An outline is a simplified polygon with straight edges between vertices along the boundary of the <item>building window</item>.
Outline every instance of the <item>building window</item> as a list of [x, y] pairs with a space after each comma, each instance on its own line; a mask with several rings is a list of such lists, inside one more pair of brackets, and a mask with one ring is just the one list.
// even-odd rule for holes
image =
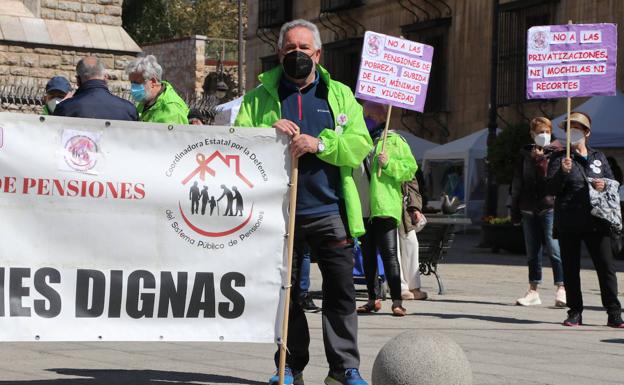
[[363, 38], [352, 38], [329, 43], [323, 45], [324, 64], [331, 75], [332, 79], [337, 80], [347, 85], [354, 91], [356, 86], [357, 78], [360, 64], [360, 60]]
[[430, 75], [424, 112], [442, 112], [448, 110], [448, 52], [449, 30], [451, 23], [451, 18], [443, 18], [405, 26], [402, 27], [403, 34], [407, 39], [432, 46], [434, 49], [432, 64], [432, 69]]
[[284, 23], [292, 19], [292, 0], [259, 0], [258, 23], [258, 28], [272, 28], [279, 27]]
[[278, 56], [275, 53], [274, 55], [266, 56], [261, 58], [261, 72], [265, 72], [272, 69], [278, 65], [280, 64]]
[[497, 88], [497, 106], [504, 106], [526, 102], [526, 45], [528, 29], [534, 26], [554, 24], [558, 0], [521, 0], [500, 5], [498, 27], [499, 44], [498, 53]]
[[336, 12], [342, 10], [353, 8], [360, 6], [364, 4], [364, 0], [321, 0], [321, 12]]

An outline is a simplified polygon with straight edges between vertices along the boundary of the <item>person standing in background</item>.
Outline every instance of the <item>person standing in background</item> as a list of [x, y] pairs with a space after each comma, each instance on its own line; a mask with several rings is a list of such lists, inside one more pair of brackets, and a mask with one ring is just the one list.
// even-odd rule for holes
[[552, 135], [552, 125], [550, 120], [544, 117], [536, 117], [530, 121], [530, 134], [534, 142], [525, 146], [522, 150], [516, 164], [511, 187], [512, 192], [511, 211], [512, 222], [516, 224], [522, 223], [526, 247], [529, 275], [529, 288], [524, 296], [516, 300], [516, 305], [527, 306], [539, 305], [542, 303], [538, 291], [538, 287], [542, 282], [542, 256], [546, 255], [550, 259], [555, 287], [555, 307], [566, 307], [566, 293], [564, 285], [564, 274], [561, 259], [559, 241], [553, 238], [554, 203], [555, 197], [547, 191], [546, 180], [546, 174], [549, 160], [554, 151], [561, 150], [561, 145], [551, 143]]
[[61, 116], [100, 119], [134, 121], [138, 120], [138, 115], [135, 106], [130, 102], [111, 93], [108, 88], [106, 71], [104, 65], [98, 57], [92, 56], [87, 56], [79, 61], [76, 67], [76, 76], [78, 88], [72, 97], [64, 100], [57, 105], [54, 111], [54, 116]]
[[141, 121], [145, 122], [179, 124], [188, 124], [188, 117], [189, 109], [187, 105], [177, 93], [169, 82], [162, 80], [162, 68], [157, 61], [155, 56], [151, 55], [147, 55], [136, 59], [128, 63], [126, 69], [131, 85], [131, 91], [133, 99], [137, 102], [137, 109]]
[[[604, 191], [609, 180], [613, 180], [613, 174], [604, 154], [588, 146], [587, 142], [591, 132], [591, 118], [582, 112], [571, 112], [570, 117], [570, 132], [571, 150], [570, 157], [566, 157], [565, 150], [554, 153], [549, 162], [547, 184], [549, 193], [555, 196], [554, 223], [554, 232], [560, 243], [567, 295], [568, 316], [563, 322], [563, 326], [577, 326], [582, 325], [583, 300], [582, 296], [580, 274], [581, 242], [585, 244], [594, 264], [598, 277], [602, 303], [608, 314], [607, 325], [616, 328], [624, 328], [624, 322], [621, 316], [621, 305], [618, 299], [618, 286], [611, 245], [611, 228], [609, 223], [602, 219], [592, 215], [592, 205], [590, 201], [590, 187], [599, 192]], [[563, 121], [560, 126], [565, 129], [567, 121]]]

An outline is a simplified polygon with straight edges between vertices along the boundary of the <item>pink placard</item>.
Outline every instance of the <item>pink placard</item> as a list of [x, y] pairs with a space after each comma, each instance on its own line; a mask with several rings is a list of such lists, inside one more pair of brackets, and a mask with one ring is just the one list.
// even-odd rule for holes
[[433, 47], [417, 42], [369, 31], [364, 34], [364, 40], [361, 61], [355, 94], [358, 98], [392, 106], [423, 112], [431, 70], [433, 53]]

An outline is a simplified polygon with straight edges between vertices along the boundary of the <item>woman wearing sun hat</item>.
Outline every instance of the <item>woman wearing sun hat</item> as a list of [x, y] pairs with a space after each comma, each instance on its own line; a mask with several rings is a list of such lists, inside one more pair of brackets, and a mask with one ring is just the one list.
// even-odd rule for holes
[[[584, 242], [590, 254], [597, 273], [600, 287], [602, 303], [608, 314], [607, 326], [622, 328], [624, 324], [621, 317], [621, 306], [617, 296], [618, 291], [616, 273], [612, 255], [609, 223], [592, 215], [588, 179], [590, 177], [592, 188], [602, 192], [614, 177], [604, 153], [586, 146], [591, 133], [591, 119], [587, 114], [580, 112], [572, 112], [570, 116], [570, 137], [571, 147], [570, 158], [566, 157], [566, 150], [555, 153], [551, 159], [548, 169], [548, 189], [555, 197], [554, 222], [554, 235], [559, 239], [567, 296], [568, 316], [563, 324], [567, 326], [577, 326], [582, 324], [583, 303], [580, 282], [580, 263], [581, 241]], [[567, 121], [562, 121], [559, 126], [565, 130]]]

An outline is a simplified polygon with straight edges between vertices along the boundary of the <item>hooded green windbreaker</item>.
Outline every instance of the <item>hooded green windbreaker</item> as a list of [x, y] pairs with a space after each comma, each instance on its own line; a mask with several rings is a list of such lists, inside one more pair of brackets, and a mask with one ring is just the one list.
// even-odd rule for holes
[[[317, 153], [318, 158], [330, 164], [340, 167], [342, 195], [345, 203], [350, 234], [357, 237], [364, 234], [364, 228], [359, 197], [352, 175], [352, 169], [358, 167], [372, 148], [372, 142], [363, 118], [362, 107], [355, 99], [350, 89], [345, 85], [339, 82], [331, 80], [329, 73], [322, 66], [316, 65], [321, 79], [327, 85], [328, 91], [327, 99], [335, 122], [335, 129], [324, 129], [319, 136], [325, 145], [325, 150], [321, 153]], [[270, 127], [281, 118], [281, 106], [278, 93], [279, 82], [282, 75], [282, 67], [278, 67], [259, 75], [261, 85], [245, 95], [234, 125], [240, 127]]]
[[[377, 178], [379, 166], [379, 162], [375, 160], [371, 171], [370, 190], [370, 200], [371, 218], [376, 217], [391, 217], [395, 219], [398, 226], [401, 221], [403, 198], [401, 186], [403, 182], [410, 181], [414, 176], [418, 168], [416, 162], [409, 146], [403, 137], [396, 133], [389, 131], [386, 141], [385, 151], [388, 156], [388, 162], [382, 169], [381, 176]], [[375, 158], [381, 153], [382, 146], [381, 139], [376, 143]]]
[[156, 102], [151, 107], [144, 111], [145, 106], [144, 103], [137, 104], [137, 113], [138, 111], [140, 121], [146, 122], [159, 123], [182, 124], [188, 124], [188, 117], [189, 109], [186, 104], [176, 92], [170, 83], [162, 80], [162, 84], [165, 89], [157, 98]]

